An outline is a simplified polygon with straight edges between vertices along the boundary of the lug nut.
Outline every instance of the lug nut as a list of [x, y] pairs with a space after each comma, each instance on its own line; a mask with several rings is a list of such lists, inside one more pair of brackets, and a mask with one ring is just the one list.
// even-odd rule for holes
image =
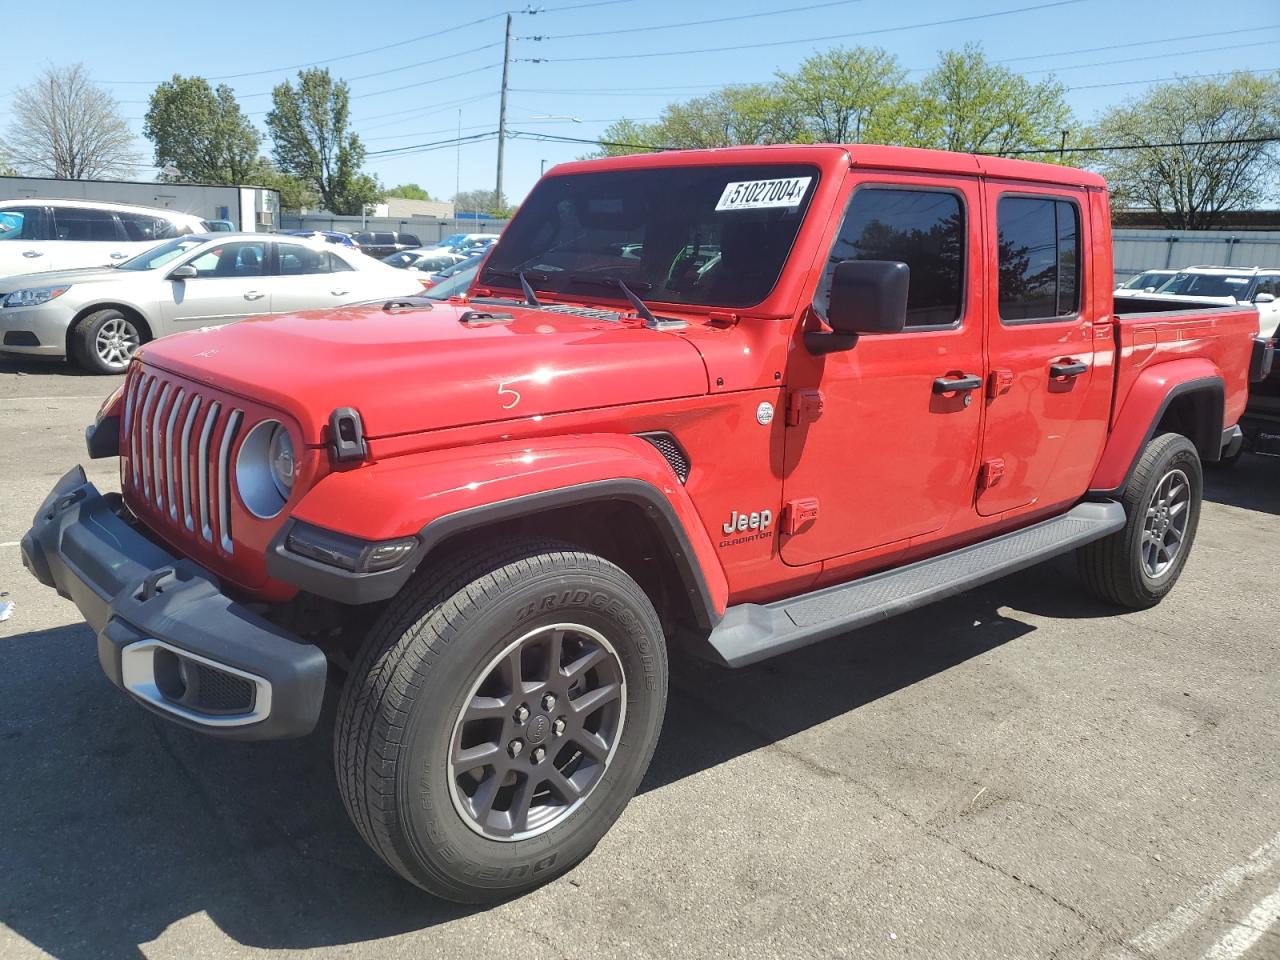
[[549, 711], [553, 710], [556, 704], [556, 700], [555, 696], [551, 694], [546, 694], [542, 700], [542, 706], [544, 710]]
[[509, 744], [509, 753], [514, 758], [519, 756], [523, 749], [524, 745], [522, 740], [516, 739]]
[[542, 747], [538, 747], [531, 753], [531, 760], [535, 763], [541, 763], [545, 756], [545, 751]]
[[557, 718], [553, 724], [553, 734], [558, 737], [562, 735], [566, 727], [565, 719], [561, 718]]
[[514, 717], [516, 723], [522, 725], [527, 722], [530, 712], [525, 705], [521, 705], [516, 711]]

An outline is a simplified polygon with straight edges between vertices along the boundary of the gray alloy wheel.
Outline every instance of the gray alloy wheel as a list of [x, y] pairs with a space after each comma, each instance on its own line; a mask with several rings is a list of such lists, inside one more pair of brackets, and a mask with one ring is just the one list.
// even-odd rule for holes
[[123, 371], [128, 365], [141, 342], [139, 331], [129, 320], [122, 316], [117, 316], [108, 319], [99, 326], [94, 337], [94, 353], [104, 366], [114, 370]]
[[1158, 483], [1147, 506], [1141, 547], [1143, 567], [1148, 576], [1155, 579], [1165, 575], [1173, 566], [1182, 548], [1190, 514], [1191, 484], [1185, 473], [1180, 468], [1167, 471]]
[[489, 839], [508, 841], [528, 839], [552, 829], [577, 811], [606, 773], [616, 750], [626, 714], [626, 682], [617, 652], [601, 632], [578, 623], [554, 623], [527, 632], [491, 660], [465, 698], [451, 737], [449, 773], [454, 805], [467, 826]]

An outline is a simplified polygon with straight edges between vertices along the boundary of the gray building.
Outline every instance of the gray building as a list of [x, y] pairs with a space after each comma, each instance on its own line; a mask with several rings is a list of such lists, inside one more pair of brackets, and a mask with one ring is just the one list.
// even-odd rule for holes
[[40, 177], [0, 176], [0, 201], [36, 199], [71, 199], [114, 202], [169, 209], [194, 215], [206, 220], [228, 220], [241, 230], [253, 232], [274, 230], [279, 223], [279, 195], [277, 191], [258, 186], [91, 180], [66, 180]]

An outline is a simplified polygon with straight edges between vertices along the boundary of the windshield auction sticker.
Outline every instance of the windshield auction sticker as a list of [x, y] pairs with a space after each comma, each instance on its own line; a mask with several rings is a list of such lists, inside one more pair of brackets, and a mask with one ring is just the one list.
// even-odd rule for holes
[[795, 177], [782, 179], [732, 182], [727, 184], [715, 208], [716, 211], [725, 211], [770, 208], [794, 208], [800, 205], [813, 177]]

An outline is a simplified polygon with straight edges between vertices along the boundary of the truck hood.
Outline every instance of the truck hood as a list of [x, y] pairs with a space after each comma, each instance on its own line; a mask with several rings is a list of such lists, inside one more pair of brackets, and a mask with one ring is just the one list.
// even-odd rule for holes
[[0, 290], [7, 292], [24, 288], [115, 281], [138, 277], [139, 273], [135, 271], [119, 271], [110, 267], [97, 266], [91, 267], [33, 273], [0, 278]]
[[[331, 411], [349, 406], [360, 413], [367, 436], [375, 438], [586, 409], [700, 395], [708, 392], [708, 376], [699, 349], [679, 335], [647, 328], [637, 321], [611, 321], [505, 305], [471, 305], [443, 302], [434, 306], [393, 309], [365, 306], [252, 319], [164, 338], [146, 345], [140, 353], [143, 363], [275, 407], [293, 417], [308, 444], [321, 444]], [[473, 311], [500, 315], [493, 320], [463, 321]]]

